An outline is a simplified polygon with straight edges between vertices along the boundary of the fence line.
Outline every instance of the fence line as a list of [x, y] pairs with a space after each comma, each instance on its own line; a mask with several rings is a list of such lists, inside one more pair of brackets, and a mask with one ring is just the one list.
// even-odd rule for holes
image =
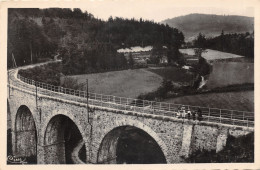
[[145, 113], [175, 117], [179, 116], [178, 115], [178, 111], [180, 107], [186, 107], [184, 108], [190, 110], [193, 112], [197, 111], [199, 107], [203, 115], [202, 119], [203, 121], [224, 123], [225, 124], [237, 125], [241, 126], [254, 127], [254, 112], [249, 112], [233, 110], [213, 108], [176, 104], [161, 102], [150, 101], [130, 98], [120, 97], [110, 95], [106, 95], [94, 93], [66, 88], [60, 86], [56, 86], [45, 83], [40, 82], [29, 79], [17, 74], [17, 78], [23, 82], [32, 85], [37, 86], [38, 88], [63, 94], [66, 94], [76, 96], [75, 100], [86, 103], [88, 98], [89, 104], [94, 105], [105, 107], [113, 108], [121, 110], [132, 111], [136, 112]]

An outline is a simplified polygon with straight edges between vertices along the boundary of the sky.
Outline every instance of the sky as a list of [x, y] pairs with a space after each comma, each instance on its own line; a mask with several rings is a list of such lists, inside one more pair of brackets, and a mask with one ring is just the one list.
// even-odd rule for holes
[[200, 3], [192, 4], [183, 3], [179, 3], [177, 4], [170, 0], [125, 0], [114, 0], [106, 1], [102, 0], [96, 1], [90, 1], [86, 4], [82, 5], [81, 9], [83, 11], [87, 10], [90, 14], [91, 13], [96, 17], [101, 19], [106, 20], [111, 16], [116, 17], [130, 18], [134, 18], [138, 19], [141, 18], [156, 21], [154, 22], [159, 22], [166, 19], [193, 13], [211, 14], [224, 15], [238, 15], [254, 17], [254, 12], [253, 7], [246, 6], [242, 3], [235, 3], [231, 4], [223, 3], [212, 4]]

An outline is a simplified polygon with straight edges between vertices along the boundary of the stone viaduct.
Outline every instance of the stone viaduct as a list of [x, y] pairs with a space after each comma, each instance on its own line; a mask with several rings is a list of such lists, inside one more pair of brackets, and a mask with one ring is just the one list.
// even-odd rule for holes
[[227, 124], [193, 120], [181, 119], [175, 117], [156, 114], [143, 113], [104, 106], [97, 106], [93, 104], [80, 101], [78, 97], [46, 90], [38, 90], [37, 96], [35, 86], [23, 82], [17, 78], [17, 73], [18, 69], [9, 70], [8, 100], [8, 111], [10, 116], [10, 120], [12, 136], [12, 148], [14, 156], [37, 156], [37, 164], [62, 164], [66, 163], [67, 158], [66, 154], [70, 148], [66, 143], [70, 137], [75, 134], [69, 130], [75, 128], [78, 130], [85, 147], [85, 153], [84, 162], [91, 164], [112, 164], [119, 163], [120, 159], [118, 150], [119, 140], [125, 133], [129, 136], [133, 133], [142, 132], [149, 140], [158, 151], [160, 157], [159, 162], [154, 161], [149, 163], [181, 163], [193, 152], [204, 149], [220, 151], [226, 144], [226, 140], [229, 135], [237, 137], [254, 131], [253, 127], [236, 126]]

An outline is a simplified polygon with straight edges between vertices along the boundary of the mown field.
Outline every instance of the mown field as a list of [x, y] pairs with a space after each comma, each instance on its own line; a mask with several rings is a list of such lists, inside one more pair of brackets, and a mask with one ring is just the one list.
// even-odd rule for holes
[[162, 77], [157, 74], [154, 73], [146, 70], [147, 69], [134, 69], [134, 70], [112, 71], [113, 72], [100, 73], [80, 75], [72, 76], [68, 76], [74, 78], [80, 83], [85, 83], [87, 78], [89, 82], [89, 91], [102, 94], [113, 95], [122, 97], [137, 98], [140, 94], [150, 92], [156, 90], [160, 85], [163, 79]]
[[209, 77], [209, 79], [207, 83], [207, 88], [211, 89], [214, 88], [218, 87], [222, 87], [235, 84], [254, 83], [254, 63], [233, 62], [226, 62], [228, 63], [220, 62], [215, 62], [217, 63], [213, 63], [213, 68], [212, 72]]
[[[235, 58], [239, 58], [244, 57], [239, 55], [228, 53], [223, 52], [209, 49], [205, 50], [208, 52], [202, 54], [202, 58], [203, 56], [206, 60], [210, 61], [213, 60], [222, 59]], [[191, 49], [180, 49], [179, 51], [182, 53], [190, 55], [195, 55], [194, 50], [190, 48]]]
[[215, 108], [226, 109], [236, 110], [245, 111], [254, 111], [254, 91], [245, 91], [241, 92], [236, 92], [218, 93], [214, 93], [202, 94], [187, 96], [179, 97], [165, 100], [165, 102], [180, 104], [189, 105], [199, 106]]

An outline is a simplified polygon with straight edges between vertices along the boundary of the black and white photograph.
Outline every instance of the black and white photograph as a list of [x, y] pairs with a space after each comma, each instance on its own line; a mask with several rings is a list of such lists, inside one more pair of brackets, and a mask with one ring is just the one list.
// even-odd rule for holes
[[[209, 1], [194, 1], [192, 6], [188, 1], [154, 0], [106, 0], [100, 1], [61, 2], [46, 6], [44, 2], [28, 6], [26, 2], [10, 3], [1, 14], [1, 20], [6, 17], [5, 38], [1, 38], [2, 49], [6, 51], [1, 57], [6, 64], [1, 74], [5, 74], [3, 85], [6, 89], [1, 101], [8, 103], [3, 115], [7, 115], [0, 120], [7, 123], [0, 126], [6, 130], [1, 140], [5, 141], [4, 163], [7, 168], [14, 165], [18, 168], [25, 165], [69, 164], [88, 165], [128, 164], [149, 165], [154, 164], [187, 165], [209, 165], [225, 165], [237, 163], [247, 163], [247, 167], [260, 168], [257, 164], [256, 137], [255, 130], [258, 125], [256, 119], [257, 109], [255, 87], [256, 77], [255, 64], [257, 60], [255, 43], [257, 18], [259, 3], [256, 5], [240, 0], [232, 6], [232, 1], [220, 1], [211, 5]], [[6, 2], [1, 2], [2, 8]]]

